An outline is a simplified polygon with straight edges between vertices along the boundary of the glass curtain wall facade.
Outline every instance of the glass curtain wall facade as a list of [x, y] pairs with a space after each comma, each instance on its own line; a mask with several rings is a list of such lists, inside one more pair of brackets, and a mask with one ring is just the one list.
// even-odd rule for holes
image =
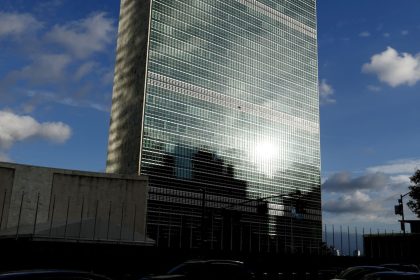
[[133, 128], [141, 133], [137, 150], [109, 149], [108, 171], [125, 173], [124, 169], [112, 170], [112, 159], [122, 158], [115, 153], [138, 154], [138, 172], [150, 176], [150, 186], [148, 224], [149, 235], [157, 241], [157, 246], [180, 247], [203, 247], [246, 251], [311, 252], [318, 250], [321, 237], [319, 102], [317, 64], [316, 0], [153, 0], [150, 4], [149, 22], [147, 34], [146, 57], [142, 67], [146, 68], [141, 92], [142, 126]]

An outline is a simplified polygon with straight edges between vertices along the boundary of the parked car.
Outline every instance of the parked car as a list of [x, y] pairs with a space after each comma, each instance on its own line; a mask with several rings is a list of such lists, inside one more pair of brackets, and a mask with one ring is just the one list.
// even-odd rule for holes
[[0, 273], [0, 280], [112, 280], [105, 276], [83, 271], [67, 270], [44, 270], [38, 269], [36, 270], [29, 270], [19, 271]]
[[142, 280], [171, 279], [200, 280], [249, 280], [254, 279], [254, 274], [247, 270], [243, 262], [228, 260], [190, 260], [179, 265], [169, 270], [167, 274], [163, 275], [149, 276], [142, 278]]
[[397, 280], [402, 279], [402, 280], [406, 279], [415, 280], [420, 280], [420, 273], [411, 272], [393, 271], [387, 271], [383, 272], [378, 272], [365, 275], [362, 279], [363, 280]]
[[380, 266], [357, 266], [353, 267], [350, 267], [346, 269], [336, 276], [334, 279], [358, 280], [362, 279], [365, 275], [370, 274], [375, 272], [388, 271], [392, 271], [392, 269]]

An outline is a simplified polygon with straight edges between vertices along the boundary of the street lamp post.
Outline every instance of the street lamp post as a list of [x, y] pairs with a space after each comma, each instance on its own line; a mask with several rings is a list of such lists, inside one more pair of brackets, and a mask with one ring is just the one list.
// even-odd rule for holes
[[201, 245], [203, 249], [204, 247], [204, 239], [206, 230], [205, 225], [206, 204], [206, 189], [204, 188], [199, 187], [198, 189], [202, 192], [201, 209], [202, 207], [201, 220]]
[[403, 198], [409, 194], [411, 193], [409, 191], [408, 193], [402, 194], [400, 194], [400, 199], [398, 199], [398, 205], [395, 205], [395, 214], [397, 215], [401, 215], [402, 219], [401, 220], [401, 229], [403, 232], [403, 234], [406, 234], [405, 226], [404, 209], [403, 202]]

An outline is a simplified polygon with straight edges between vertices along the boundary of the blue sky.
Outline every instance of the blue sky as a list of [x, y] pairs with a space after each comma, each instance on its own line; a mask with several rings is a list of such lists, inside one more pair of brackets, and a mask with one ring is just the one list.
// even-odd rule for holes
[[395, 222], [397, 218], [393, 213], [393, 207], [399, 194], [407, 192], [408, 178], [420, 164], [420, 151], [418, 145], [420, 138], [419, 123], [420, 113], [416, 106], [420, 99], [420, 43], [419, 1], [407, 0], [398, 2], [389, 0], [352, 1], [318, 0], [318, 29], [320, 93], [324, 104], [321, 107], [321, 132], [324, 222], [338, 224], [345, 222], [367, 226], [379, 227], [397, 231], [399, 227]]
[[[420, 111], [416, 109], [420, 101], [420, 21], [418, 17], [420, 10], [420, 1], [416, 0], [346, 0], [318, 0], [319, 76], [320, 80], [322, 165], [324, 222], [331, 224], [354, 224], [398, 230], [393, 209], [398, 194], [408, 192], [409, 177], [420, 164], [420, 123]], [[119, 6], [119, 0], [54, 0], [48, 1], [0, 0], [0, 160], [29, 164], [96, 171], [103, 171], [105, 167], [106, 151]]]

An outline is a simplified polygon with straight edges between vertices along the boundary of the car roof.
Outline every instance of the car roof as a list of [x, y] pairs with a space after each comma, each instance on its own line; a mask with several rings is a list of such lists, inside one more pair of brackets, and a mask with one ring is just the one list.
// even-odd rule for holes
[[382, 264], [381, 266], [393, 269], [393, 270], [411, 272], [420, 272], [419, 268], [417, 265], [413, 264], [404, 264], [394, 263], [391, 263], [387, 264]]
[[39, 275], [52, 276], [64, 275], [73, 276], [84, 276], [88, 275], [92, 277], [95, 277], [105, 279], [109, 279], [108, 277], [101, 275], [100, 275], [85, 271], [73, 270], [50, 269], [35, 269], [33, 270], [27, 270], [13, 271], [0, 273], [0, 279], [5, 278], [17, 278], [23, 276], [41, 276]]
[[389, 279], [400, 279], [400, 277], [404, 278], [405, 279], [420, 279], [420, 273], [414, 272], [394, 271], [384, 271], [380, 272], [377, 272], [366, 275], [365, 279], [366, 278], [367, 279], [378, 278], [376, 277], [387, 279], [389, 275]]
[[420, 273], [416, 272], [412, 272], [398, 271], [381, 271], [379, 272], [375, 272], [371, 274], [374, 275], [420, 275]]
[[383, 268], [383, 266], [379, 265], [375, 266], [358, 266], [348, 267], [351, 268]]
[[383, 269], [388, 270], [386, 269], [391, 270], [391, 269], [383, 267], [384, 266], [351, 266], [353, 267], [349, 267], [343, 270], [342, 272], [354, 270], [379, 270]]
[[354, 267], [349, 267], [341, 272], [336, 278], [337, 279], [342, 279], [353, 278], [358, 275], [359, 276], [372, 273], [378, 271], [391, 271], [391, 269], [382, 267], [380, 266], [352, 266]]
[[214, 259], [210, 259], [212, 260], [189, 260], [184, 262], [184, 264], [201, 263], [220, 263], [237, 264], [241, 264], [242, 266], [243, 262], [242, 261], [232, 260]]

